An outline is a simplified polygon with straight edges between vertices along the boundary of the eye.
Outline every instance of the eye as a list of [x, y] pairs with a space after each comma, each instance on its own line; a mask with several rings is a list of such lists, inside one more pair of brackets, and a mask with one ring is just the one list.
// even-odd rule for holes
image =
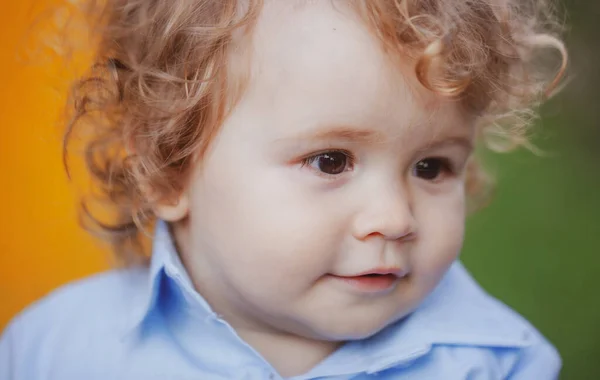
[[347, 171], [352, 170], [353, 164], [353, 158], [350, 153], [342, 151], [328, 151], [306, 158], [302, 162], [302, 166], [309, 166], [315, 170], [327, 175], [338, 175]]
[[427, 158], [417, 162], [414, 168], [414, 175], [419, 178], [429, 181], [434, 181], [439, 179], [442, 175], [447, 174], [452, 172], [451, 166], [448, 160], [443, 158]]

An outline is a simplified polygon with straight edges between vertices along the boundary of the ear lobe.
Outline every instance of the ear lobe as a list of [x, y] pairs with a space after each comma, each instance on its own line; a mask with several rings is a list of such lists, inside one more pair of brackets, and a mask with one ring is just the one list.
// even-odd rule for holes
[[165, 221], [170, 222], [177, 222], [183, 219], [188, 216], [189, 210], [189, 197], [186, 191], [183, 191], [177, 198], [174, 203], [167, 203], [165, 202], [157, 204], [154, 208], [154, 211], [157, 217]]

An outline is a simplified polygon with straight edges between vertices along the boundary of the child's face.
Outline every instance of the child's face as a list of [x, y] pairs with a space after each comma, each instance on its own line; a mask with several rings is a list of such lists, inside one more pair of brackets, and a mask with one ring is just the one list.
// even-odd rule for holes
[[[368, 336], [410, 312], [431, 292], [458, 254], [463, 240], [464, 210], [464, 168], [471, 151], [472, 123], [461, 115], [457, 104], [429, 93], [418, 86], [409, 61], [404, 68], [394, 67], [362, 23], [348, 10], [334, 8], [327, 2], [314, 2], [295, 9], [274, 1], [264, 9], [254, 34], [249, 87], [194, 172], [180, 205], [187, 205], [181, 214], [168, 219], [184, 221], [176, 224], [176, 237], [185, 264], [198, 290], [235, 328], [283, 331], [323, 340], [343, 340]], [[380, 271], [394, 273], [386, 276], [354, 277]]]

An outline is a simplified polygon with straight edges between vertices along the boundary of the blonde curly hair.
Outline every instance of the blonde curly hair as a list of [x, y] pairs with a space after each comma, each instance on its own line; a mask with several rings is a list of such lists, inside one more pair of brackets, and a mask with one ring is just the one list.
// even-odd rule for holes
[[[183, 190], [195, 157], [201, 157], [243, 89], [243, 81], [226, 69], [234, 34], [249, 35], [263, 4], [261, 0], [88, 0], [82, 4], [69, 6], [84, 17], [93, 38], [94, 58], [90, 69], [72, 86], [63, 151], [68, 172], [68, 152], [74, 136], [84, 136], [85, 166], [96, 186], [95, 199], [112, 210], [110, 221], [105, 221], [93, 212], [88, 198], [81, 205], [84, 226], [111, 243], [118, 257], [128, 264], [148, 261], [145, 232], [155, 220], [153, 204], [171, 201]], [[458, 99], [465, 110], [477, 116], [479, 137], [492, 149], [502, 151], [528, 145], [528, 133], [537, 106], [555, 90], [566, 69], [567, 53], [559, 37], [560, 28], [549, 0], [354, 0], [349, 1], [388, 53], [400, 57], [409, 56], [415, 60], [415, 74], [423, 86], [441, 95]], [[483, 173], [474, 159], [469, 166], [466, 190], [474, 198], [485, 189]], [[559, 67], [549, 67], [543, 58], [548, 47], [560, 54]]]

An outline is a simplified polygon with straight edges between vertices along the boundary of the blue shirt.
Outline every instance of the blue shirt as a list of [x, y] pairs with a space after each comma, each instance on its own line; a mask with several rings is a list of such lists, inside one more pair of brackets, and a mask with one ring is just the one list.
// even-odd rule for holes
[[[194, 290], [174, 248], [165, 223], [158, 223], [150, 267], [112, 271], [64, 286], [25, 310], [8, 325], [0, 341], [0, 380], [92, 380], [121, 379], [126, 380], [281, 379], [274, 369], [223, 320], [218, 317], [204, 299]], [[490, 379], [533, 380], [557, 379], [561, 363], [557, 352], [527, 321], [487, 294], [476, 284], [460, 263], [456, 261], [433, 293], [409, 316], [367, 339], [347, 343], [310, 371], [292, 379], [460, 379], [479, 380]]]

